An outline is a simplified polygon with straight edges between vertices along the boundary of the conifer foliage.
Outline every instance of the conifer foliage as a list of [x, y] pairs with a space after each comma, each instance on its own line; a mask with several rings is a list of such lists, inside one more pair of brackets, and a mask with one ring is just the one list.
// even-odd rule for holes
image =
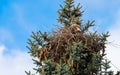
[[[97, 31], [93, 32], [90, 32], [89, 29], [90, 27], [94, 26], [94, 21], [89, 21], [85, 24], [82, 23], [82, 19], [81, 19], [83, 12], [82, 10], [81, 12], [81, 6], [79, 3], [76, 7], [74, 4], [74, 0], [64, 0], [64, 6], [60, 5], [60, 9], [58, 11], [58, 22], [59, 22], [61, 26], [56, 30], [53, 31], [51, 35], [47, 35], [49, 34], [47, 32], [41, 33], [43, 32], [39, 31], [35, 33], [33, 32], [30, 39], [28, 39], [28, 44], [30, 44], [26, 47], [30, 50], [29, 52], [30, 54], [33, 58], [34, 63], [36, 66], [37, 67], [33, 69], [37, 71], [35, 72], [40, 75], [94, 75], [102, 74], [102, 69], [105, 68], [105, 75], [106, 73], [108, 67], [109, 69], [109, 65], [104, 63], [105, 67], [104, 68], [102, 68], [102, 65], [104, 58], [102, 58], [106, 55], [105, 52], [105, 45], [107, 41], [108, 33], [98, 34], [98, 32]], [[26, 72], [27, 75], [34, 75], [36, 74], [31, 74], [31, 72]]]

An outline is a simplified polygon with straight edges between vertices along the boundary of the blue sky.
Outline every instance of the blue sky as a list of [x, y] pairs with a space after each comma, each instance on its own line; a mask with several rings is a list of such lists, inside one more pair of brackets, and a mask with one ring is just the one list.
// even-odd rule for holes
[[[57, 12], [59, 8], [59, 4], [63, 4], [63, 1], [61, 0], [0, 0], [0, 44], [0, 59], [2, 66], [0, 66], [0, 72], [1, 72], [5, 75], [11, 74], [12, 75], [25, 75], [23, 70], [30, 69], [33, 67], [32, 62], [30, 58], [27, 54], [27, 50], [28, 51], [26, 47], [27, 43], [26, 43], [28, 38], [29, 38], [32, 31], [35, 31], [40, 30], [44, 32], [45, 31], [50, 31], [55, 27], [53, 26], [58, 24], [56, 18], [57, 20]], [[113, 61], [112, 62], [120, 68], [120, 66], [118, 63], [120, 63], [120, 61], [117, 63], [116, 62], [116, 55], [118, 56], [120, 52], [119, 49], [120, 39], [119, 41], [120, 35], [118, 35], [120, 30], [120, 6], [120, 0], [79, 0], [75, 0], [75, 4], [77, 4], [80, 2], [83, 7], [82, 10], [84, 10], [84, 13], [82, 18], [85, 23], [88, 20], [95, 20], [95, 22], [96, 26], [92, 29], [100, 31], [101, 32], [109, 31], [111, 35], [111, 36], [108, 40], [113, 42], [112, 45], [107, 45], [107, 49], [111, 51], [108, 51], [107, 50], [109, 59]], [[6, 73], [4, 73], [7, 66], [9, 66], [10, 63], [13, 67], [8, 74]], [[14, 64], [19, 61], [20, 63], [18, 64]], [[25, 58], [26, 59], [21, 59], [21, 58]], [[24, 65], [24, 67], [20, 66], [23, 65]], [[116, 47], [113, 46], [115, 45]]]
[[[51, 2], [53, 1], [39, 0], [34, 1], [32, 0], [11, 0], [13, 1], [7, 0], [0, 0], [0, 25], [1, 35], [3, 35], [1, 40], [0, 38], [0, 43], [4, 43], [5, 45], [9, 46], [9, 48], [13, 47], [20, 48], [24, 48], [26, 44], [27, 39], [30, 35], [32, 31], [36, 31], [40, 29], [42, 31], [50, 30], [56, 22], [57, 15], [56, 13], [60, 3], [60, 0], [59, 1], [55, 1], [55, 3]], [[47, 27], [49, 26], [50, 28]], [[1, 33], [4, 32], [6, 33]]]

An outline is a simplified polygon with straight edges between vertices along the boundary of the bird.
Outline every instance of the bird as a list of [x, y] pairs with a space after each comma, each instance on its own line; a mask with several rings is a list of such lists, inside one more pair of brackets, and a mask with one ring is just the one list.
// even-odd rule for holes
[[71, 29], [75, 32], [80, 32], [80, 25], [76, 24], [72, 24], [71, 27]]
[[42, 40], [43, 42], [47, 40], [47, 33], [45, 31], [44, 34], [42, 36]]

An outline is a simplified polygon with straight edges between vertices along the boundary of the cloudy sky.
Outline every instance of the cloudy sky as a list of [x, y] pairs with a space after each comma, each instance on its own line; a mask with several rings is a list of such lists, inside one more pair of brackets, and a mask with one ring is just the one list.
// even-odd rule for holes
[[[1, 75], [25, 75], [25, 70], [32, 70], [32, 69], [34, 66], [28, 53], [27, 54], [28, 50], [26, 47], [27, 43], [26, 43], [28, 38], [29, 38], [32, 31], [35, 31], [40, 30], [43, 32], [52, 30], [54, 27], [54, 25], [58, 24], [56, 18], [57, 20], [57, 11], [59, 8], [59, 4], [63, 4], [62, 0], [0, 0], [0, 71]], [[92, 29], [97, 30], [101, 33], [102, 32], [104, 32], [109, 31], [111, 36], [108, 38], [109, 44], [107, 44], [107, 48], [106, 49], [108, 54], [107, 57], [112, 63], [113, 64], [119, 68], [117, 69], [112, 65], [112, 69], [115, 70], [117, 70], [120, 69], [120, 57], [119, 59], [120, 53], [120, 34], [119, 36], [120, 28], [120, 5], [120, 0], [75, 0], [75, 4], [79, 3], [80, 2], [83, 7], [82, 10], [84, 10], [83, 21], [92, 20], [90, 21], [95, 20], [95, 22], [96, 26]]]

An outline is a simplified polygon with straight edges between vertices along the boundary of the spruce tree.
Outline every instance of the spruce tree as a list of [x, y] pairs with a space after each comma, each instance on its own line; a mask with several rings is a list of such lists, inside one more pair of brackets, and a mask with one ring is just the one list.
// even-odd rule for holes
[[108, 69], [112, 66], [109, 65], [110, 63], [111, 62], [106, 59], [105, 58], [103, 62], [102, 60], [102, 67], [104, 71], [101, 71], [105, 74], [103, 75], [109, 75], [107, 74], [112, 72], [113, 71], [108, 71]]
[[[34, 63], [37, 67], [33, 69], [37, 71], [35, 72], [41, 75], [91, 75], [95, 74], [96, 75], [101, 74], [101, 69], [103, 58], [106, 54], [105, 53], [105, 45], [107, 41], [108, 33], [98, 34], [98, 32], [97, 31], [93, 32], [90, 32], [89, 29], [90, 27], [94, 26], [94, 21], [89, 21], [85, 24], [82, 23], [82, 17], [83, 11], [81, 11], [81, 6], [79, 3], [76, 7], [74, 4], [74, 0], [64, 0], [64, 6], [60, 5], [61, 8], [58, 11], [58, 19], [57, 19], [61, 26], [56, 30], [55, 30], [50, 34], [49, 34], [46, 32], [42, 33], [41, 31], [36, 32], [32, 32], [31, 38], [27, 40], [29, 45], [27, 47], [29, 50], [30, 55], [34, 58], [33, 59]], [[26, 72], [27, 75], [35, 75], [30, 73], [32, 72]]]

